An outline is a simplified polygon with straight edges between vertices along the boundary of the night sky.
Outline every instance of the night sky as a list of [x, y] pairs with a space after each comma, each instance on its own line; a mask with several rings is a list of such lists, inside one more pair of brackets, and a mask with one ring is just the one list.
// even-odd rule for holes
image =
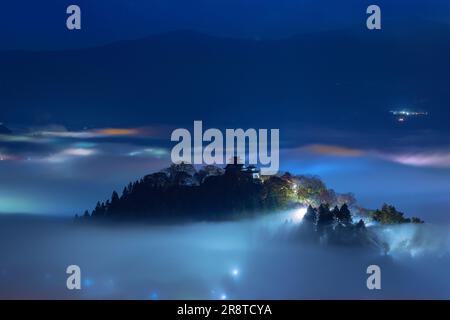
[[[378, 207], [384, 202], [395, 204], [409, 216], [416, 215], [431, 221], [449, 221], [450, 191], [450, 1], [376, 1], [382, 11], [382, 30], [370, 31], [365, 28], [366, 8], [372, 1], [291, 0], [277, 1], [236, 0], [196, 1], [167, 0], [155, 1], [17, 1], [3, 4], [0, 13], [0, 131], [0, 213], [76, 214], [108, 197], [113, 189], [120, 191], [128, 182], [170, 165], [170, 132], [177, 127], [192, 129], [194, 120], [202, 120], [206, 128], [280, 128], [281, 169], [300, 174], [317, 174], [338, 192], [353, 192], [363, 206]], [[66, 6], [78, 3], [82, 12], [82, 30], [70, 31], [65, 28]], [[402, 123], [388, 112], [394, 108], [428, 112], [427, 116], [409, 118]]]

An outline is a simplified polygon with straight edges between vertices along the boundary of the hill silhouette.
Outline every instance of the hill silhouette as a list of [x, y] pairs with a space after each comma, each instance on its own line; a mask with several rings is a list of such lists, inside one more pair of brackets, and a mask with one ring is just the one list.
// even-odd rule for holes
[[12, 132], [12, 131], [2, 124], [0, 122], [0, 134], [11, 134]]
[[[257, 111], [258, 127], [264, 127], [268, 123], [296, 122], [302, 124], [361, 129], [375, 130], [385, 126], [387, 113], [399, 97], [411, 97], [411, 92], [428, 98], [426, 106], [431, 115], [439, 113], [439, 108], [450, 100], [446, 84], [450, 64], [448, 58], [449, 46], [450, 29], [446, 26], [430, 24], [423, 31], [412, 34], [402, 29], [371, 33], [359, 28], [318, 33], [307, 33], [276, 40], [237, 39], [218, 37], [187, 31], [165, 33], [133, 41], [123, 41], [104, 46], [85, 49], [37, 52], [14, 51], [0, 52], [0, 83], [0, 104], [27, 105], [29, 96], [33, 98], [34, 103], [23, 117], [31, 117], [39, 111], [36, 106], [45, 105], [54, 116], [84, 127], [86, 114], [98, 119], [98, 125], [111, 125], [111, 121], [125, 119], [134, 125], [148, 124], [148, 118], [157, 123], [181, 123], [187, 118], [185, 113], [170, 112], [174, 106], [182, 106], [196, 117], [213, 122], [222, 119], [232, 121], [234, 114], [238, 114], [243, 127], [252, 126]], [[435, 127], [448, 128], [442, 119], [429, 117]], [[304, 111], [301, 118], [297, 117], [299, 109]], [[71, 88], [71, 90], [55, 90], [55, 88]], [[61, 109], [61, 105], [77, 107]], [[365, 121], [369, 112], [371, 122]], [[284, 112], [273, 112], [281, 107]], [[102, 113], [109, 117], [96, 117]], [[210, 111], [212, 106], [215, 111], [213, 116]]]
[[[106, 202], [99, 202], [91, 212], [86, 210], [83, 216], [86, 219], [115, 221], [127, 220], [131, 221], [142, 220], [171, 222], [190, 221], [215, 221], [247, 218], [301, 206], [310, 208], [304, 219], [314, 222], [317, 228], [327, 225], [346, 227], [352, 226], [355, 219], [349, 208], [356, 212], [359, 217], [381, 224], [406, 223], [422, 223], [418, 218], [407, 218], [393, 206], [385, 204], [380, 210], [367, 210], [359, 207], [352, 193], [340, 194], [329, 188], [317, 177], [285, 173], [281, 175], [261, 176], [258, 168], [241, 164], [235, 159], [224, 168], [208, 165], [197, 171], [195, 167], [187, 163], [174, 164], [163, 170], [148, 175], [124, 187], [121, 196], [115, 190]], [[360, 219], [359, 224], [364, 226], [364, 222]]]

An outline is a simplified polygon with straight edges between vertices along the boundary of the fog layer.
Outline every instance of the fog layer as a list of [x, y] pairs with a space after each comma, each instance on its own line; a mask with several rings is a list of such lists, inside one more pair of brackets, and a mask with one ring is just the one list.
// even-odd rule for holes
[[[70, 220], [38, 218], [25, 216], [0, 216], [0, 298], [125, 299], [326, 299], [333, 298], [382, 299], [405, 298], [450, 299], [450, 267], [448, 226], [420, 225], [407, 225], [383, 227], [369, 227], [389, 246], [387, 251], [355, 246], [339, 246], [312, 243], [297, 235], [298, 225], [293, 212], [285, 212], [259, 219], [236, 222], [161, 226], [143, 225], [117, 225], [113, 226], [77, 224]], [[81, 268], [82, 290], [70, 290], [66, 289], [66, 267], [74, 264]], [[368, 290], [366, 268], [373, 263], [381, 267], [381, 290]]]

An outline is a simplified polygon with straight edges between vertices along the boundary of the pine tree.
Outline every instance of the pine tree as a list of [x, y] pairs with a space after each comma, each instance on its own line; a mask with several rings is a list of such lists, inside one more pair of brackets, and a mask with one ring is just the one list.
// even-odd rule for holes
[[331, 225], [334, 221], [333, 214], [329, 209], [328, 205], [324, 204], [321, 204], [319, 207], [317, 217], [317, 223], [318, 227]]
[[337, 217], [339, 222], [345, 225], [348, 225], [352, 223], [352, 219], [351, 214], [346, 204], [343, 204], [341, 208]]
[[339, 209], [337, 205], [336, 205], [331, 212], [332, 212], [334, 220], [337, 221], [339, 221], [340, 210]]
[[305, 215], [304, 216], [303, 220], [311, 223], [315, 224], [317, 220], [317, 213], [316, 209], [314, 209], [310, 204], [307, 209], [307, 211]]
[[102, 214], [102, 206], [99, 201], [98, 201], [95, 208], [92, 213], [93, 218], [94, 217], [98, 216]]
[[356, 223], [356, 228], [359, 229], [365, 229], [365, 224], [363, 220], [361, 218], [357, 224]]
[[119, 201], [119, 197], [117, 192], [115, 191], [113, 191], [111, 199], [111, 204], [115, 204]]

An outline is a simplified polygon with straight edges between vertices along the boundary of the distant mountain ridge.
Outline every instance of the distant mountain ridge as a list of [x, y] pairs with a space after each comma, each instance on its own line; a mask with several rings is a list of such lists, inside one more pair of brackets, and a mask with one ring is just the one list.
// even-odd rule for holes
[[0, 122], [0, 134], [11, 134], [12, 132], [12, 131], [2, 124]]
[[[409, 34], [404, 32], [390, 33], [385, 29], [378, 33], [361, 29], [302, 34], [279, 40], [236, 39], [216, 37], [188, 31], [160, 34], [137, 40], [120, 42], [95, 48], [41, 52], [0, 52], [0, 104], [28, 107], [29, 112], [20, 116], [33, 118], [41, 112], [40, 105], [57, 118], [84, 125], [84, 118], [80, 114], [89, 115], [102, 121], [101, 113], [107, 114], [109, 122], [122, 120], [125, 111], [129, 122], [140, 124], [146, 122], [183, 123], [187, 114], [170, 111], [177, 107], [190, 110], [192, 117], [225, 125], [233, 122], [234, 115], [239, 114], [240, 121], [254, 127], [257, 112], [259, 127], [286, 122], [320, 124], [324, 126], [347, 127], [349, 123], [366, 130], [379, 128], [386, 120], [385, 114], [399, 98], [409, 101], [427, 101], [426, 108], [434, 115], [450, 101], [446, 80], [449, 72], [450, 32], [448, 28], [441, 28], [430, 25], [423, 33]], [[378, 112], [369, 113], [372, 120], [370, 124], [363, 123], [371, 109]], [[60, 108], [65, 105], [77, 108]]]

